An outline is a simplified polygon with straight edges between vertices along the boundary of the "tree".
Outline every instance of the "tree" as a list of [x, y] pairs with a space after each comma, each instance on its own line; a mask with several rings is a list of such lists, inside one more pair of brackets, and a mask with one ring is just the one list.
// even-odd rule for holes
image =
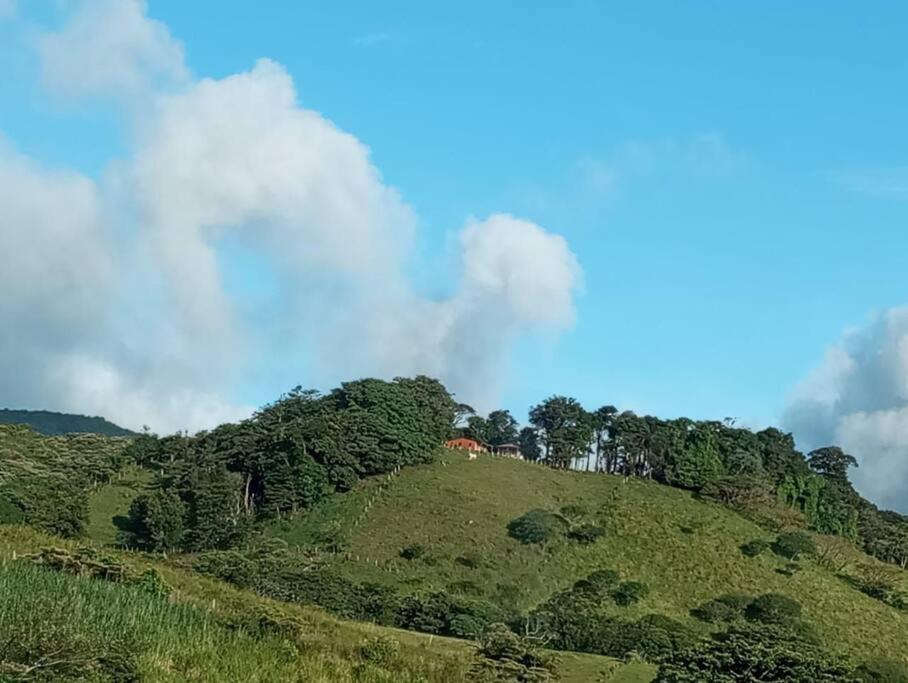
[[121, 539], [125, 544], [152, 551], [165, 551], [180, 548], [184, 529], [185, 506], [176, 494], [169, 490], [155, 489], [148, 493], [138, 496], [130, 505], [128, 528]]
[[855, 457], [845, 453], [840, 447], [831, 446], [814, 450], [808, 454], [807, 461], [812, 470], [824, 476], [841, 481], [848, 481], [847, 472], [850, 467], [859, 467]]
[[576, 399], [562, 396], [552, 396], [541, 404], [533, 407], [530, 412], [530, 421], [540, 432], [543, 441], [546, 462], [556, 468], [567, 469], [575, 458], [584, 455], [587, 451], [592, 431], [592, 427], [589, 415]]
[[564, 530], [565, 524], [559, 517], [548, 511], [539, 509], [534, 509], [511, 521], [508, 525], [507, 529], [510, 536], [524, 544], [543, 543]]
[[521, 429], [518, 438], [518, 442], [521, 454], [525, 460], [534, 462], [538, 461], [542, 456], [542, 452], [537, 431], [532, 427], [527, 426]]
[[614, 417], [618, 412], [614, 406], [608, 405], [599, 408], [595, 412], [591, 414], [591, 426], [593, 434], [593, 450], [595, 454], [596, 462], [595, 471], [603, 471], [603, 460], [606, 450], [606, 443]]
[[468, 437], [476, 440], [482, 443], [488, 443], [490, 432], [490, 427], [487, 419], [477, 415], [473, 415], [467, 418], [467, 424], [464, 430], [464, 435]]
[[486, 441], [493, 446], [515, 443], [518, 437], [518, 424], [508, 410], [497, 410], [490, 413], [487, 420], [487, 437]]

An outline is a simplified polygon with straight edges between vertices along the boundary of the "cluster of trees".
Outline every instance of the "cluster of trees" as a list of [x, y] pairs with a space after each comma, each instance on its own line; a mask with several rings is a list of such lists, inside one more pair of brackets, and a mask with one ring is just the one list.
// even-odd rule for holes
[[41, 435], [22, 425], [0, 425], [0, 523], [26, 523], [48, 532], [66, 537], [78, 537], [84, 530], [88, 514], [88, 496], [92, 489], [110, 480], [127, 462], [125, 451], [128, 442], [124, 439], [85, 434], [47, 437]]
[[[607, 405], [589, 412], [574, 398], [554, 395], [529, 410], [529, 425], [521, 428], [508, 411], [494, 411], [486, 419], [472, 414], [468, 406], [460, 406], [464, 433], [494, 444], [517, 440], [526, 459], [542, 461], [552, 467], [562, 469], [573, 467], [623, 476], [649, 478], [668, 485], [692, 490], [752, 516], [761, 522], [785, 526], [797, 521], [820, 533], [839, 535], [860, 543], [866, 552], [884, 561], [908, 567], [908, 517], [889, 511], [881, 511], [855, 491], [847, 475], [850, 468], [858, 466], [856, 460], [836, 446], [821, 448], [804, 455], [796, 447], [792, 436], [772, 427], [757, 432], [735, 426], [733, 418], [722, 421], [698, 421], [685, 418], [665, 420], [650, 416], [642, 416]], [[796, 511], [799, 517], [792, 518], [790, 511]]]
[[269, 541], [244, 550], [224, 550], [201, 553], [192, 566], [198, 572], [213, 576], [278, 600], [318, 605], [338, 616], [432, 634], [473, 639], [479, 637], [487, 625], [497, 622], [512, 622], [516, 617], [506, 609], [483, 599], [454, 595], [449, 592], [424, 592], [404, 595], [389, 587], [371, 583], [356, 583], [292, 552], [281, 541]]
[[691, 611], [692, 616], [720, 628], [710, 638], [699, 641], [695, 646], [673, 651], [663, 658], [656, 681], [660, 683], [692, 683], [706, 680], [733, 683], [737, 681], [773, 681], [797, 683], [813, 683], [819, 681], [839, 682], [908, 681], [908, 669], [900, 662], [884, 660], [866, 662], [855, 668], [853, 664], [823, 648], [810, 625], [803, 620], [800, 603], [783, 595], [770, 593], [755, 597], [739, 594], [724, 595], [706, 603]]
[[690, 647], [697, 639], [696, 634], [679, 622], [659, 614], [650, 614], [633, 621], [621, 613], [622, 609], [644, 600], [648, 593], [647, 585], [633, 580], [621, 581], [618, 572], [608, 569], [596, 571], [573, 585], [570, 589], [557, 593], [530, 612], [528, 621], [536, 633], [544, 634], [550, 646], [558, 649], [593, 653], [621, 658], [634, 653], [654, 662], [674, 652]]
[[309, 507], [335, 491], [347, 491], [362, 477], [392, 472], [401, 467], [426, 462], [451, 433], [456, 405], [441, 383], [425, 377], [390, 381], [367, 379], [346, 383], [324, 395], [298, 388], [256, 413], [251, 419], [191, 436], [181, 434], [160, 438], [147, 434], [136, 439], [129, 452], [137, 462], [158, 472], [151, 490], [134, 501], [124, 539], [130, 546], [153, 550], [180, 549], [193, 551], [236, 546], [257, 520], [291, 514]]

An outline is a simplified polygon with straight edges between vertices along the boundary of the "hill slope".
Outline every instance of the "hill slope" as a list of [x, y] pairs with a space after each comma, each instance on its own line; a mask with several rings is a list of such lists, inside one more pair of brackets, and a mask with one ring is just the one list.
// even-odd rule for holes
[[[469, 642], [336, 619], [315, 608], [276, 602], [176, 567], [163, 560], [126, 552], [112, 552], [108, 556], [139, 572], [153, 567], [171, 589], [169, 601], [157, 601], [133, 587], [22, 567], [22, 556], [50, 546], [71, 551], [76, 545], [20, 526], [0, 525], [0, 594], [10, 597], [0, 608], [0, 639], [25, 643], [22, 634], [52, 633], [58, 649], [65, 638], [76, 643], [77, 664], [85, 664], [85, 654], [101, 654], [103, 664], [111, 665], [110, 654], [136, 639], [129, 647], [130, 663], [142, 681], [220, 681], [224, 680], [386, 683], [466, 683], [473, 645]], [[637, 664], [625, 665], [603, 657], [564, 653], [561, 681], [583, 683], [609, 671], [607, 683], [642, 683], [650, 679], [651, 667]], [[360, 653], [363, 644], [378, 636], [394, 638], [400, 645], [400, 654], [375, 666]], [[10, 650], [0, 654], [0, 674], [17, 672], [11, 669]]]
[[96, 434], [108, 436], [136, 436], [135, 432], [121, 427], [101, 417], [43, 411], [0, 409], [0, 424], [23, 424], [31, 427], [34, 431], [49, 436], [55, 436], [67, 434], [84, 433]]
[[[274, 524], [268, 532], [293, 544], [308, 544], [333, 535], [345, 548], [330, 561], [336, 571], [354, 580], [380, 582], [408, 592], [423, 589], [462, 591], [465, 587], [492, 600], [504, 590], [515, 596], [520, 609], [528, 609], [597, 569], [613, 568], [625, 578], [645, 582], [652, 592], [641, 604], [627, 608], [629, 617], [658, 612], [704, 629], [688, 615], [691, 609], [722, 594], [743, 592], [754, 595], [772, 592], [788, 595], [803, 604], [805, 615], [830, 647], [860, 662], [872, 656], [908, 658], [908, 612], [896, 610], [859, 592], [829, 571], [810, 561], [792, 577], [779, 573], [786, 561], [770, 554], [748, 559], [739, 546], [755, 539], [771, 539], [771, 534], [723, 507], [694, 500], [690, 493], [649, 482], [612, 476], [558, 471], [508, 459], [484, 458], [472, 462], [451, 453], [432, 465], [404, 469], [399, 475], [363, 485], [350, 494], [333, 497], [299, 520]], [[585, 518], [606, 528], [605, 537], [586, 547], [561, 538], [545, 547], [522, 545], [507, 535], [507, 523], [535, 507], [555, 511], [569, 504], [585, 511]], [[400, 550], [421, 545], [425, 552], [417, 559], [402, 559]], [[850, 550], [852, 562], [870, 563], [874, 560]]]

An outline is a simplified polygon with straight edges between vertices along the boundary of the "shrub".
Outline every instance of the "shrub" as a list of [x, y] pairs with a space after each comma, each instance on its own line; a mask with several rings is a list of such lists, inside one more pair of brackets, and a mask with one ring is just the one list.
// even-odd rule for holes
[[467, 633], [478, 634], [487, 624], [502, 620], [505, 616], [499, 608], [492, 604], [481, 600], [454, 597], [445, 593], [434, 593], [408, 596], [402, 599], [396, 614], [395, 625], [401, 628], [448, 636], [458, 635], [462, 637]]
[[704, 603], [691, 611], [691, 615], [700, 620], [709, 623], [727, 623], [732, 622], [742, 617], [746, 608], [753, 600], [751, 596], [744, 594], [727, 594]]
[[645, 584], [635, 581], [625, 581], [618, 585], [610, 594], [615, 603], [620, 606], [629, 606], [638, 602], [647, 596], [649, 592], [648, 588]]
[[509, 536], [524, 544], [544, 543], [558, 534], [563, 528], [563, 522], [555, 515], [547, 511], [539, 509], [534, 509], [511, 521], [507, 528]]
[[199, 555], [194, 565], [195, 571], [213, 576], [242, 588], [254, 588], [259, 574], [259, 569], [256, 562], [248, 558], [242, 553], [238, 551], [214, 551]]
[[592, 544], [605, 534], [605, 530], [600, 526], [589, 524], [585, 524], [570, 530], [567, 537], [584, 545]]
[[410, 561], [423, 557], [426, 552], [426, 548], [419, 544], [413, 544], [401, 549], [399, 553], [399, 556], [404, 559]]
[[469, 680], [479, 682], [545, 683], [556, 680], [557, 668], [557, 658], [552, 654], [544, 652], [537, 642], [529, 638], [522, 638], [511, 631], [503, 623], [493, 623], [485, 629], [474, 657], [474, 662], [470, 670]]
[[486, 625], [486, 622], [475, 616], [467, 614], [459, 614], [452, 619], [449, 626], [450, 635], [460, 638], [473, 640], [479, 637], [482, 633]]
[[757, 539], [744, 544], [740, 548], [741, 552], [748, 557], [757, 557], [770, 547], [771, 544], [767, 541], [761, 539]]
[[400, 643], [394, 637], [381, 635], [367, 639], [360, 648], [360, 655], [363, 660], [380, 666], [388, 666], [393, 664], [397, 660], [400, 650]]
[[602, 569], [591, 573], [585, 580], [599, 589], [604, 592], [616, 586], [620, 580], [620, 576], [617, 571], [610, 569]]
[[773, 552], [782, 557], [793, 560], [803, 555], [813, 555], [816, 551], [816, 546], [811, 536], [804, 532], [796, 531], [780, 534], [772, 545]]
[[796, 601], [778, 593], [768, 593], [755, 598], [748, 606], [745, 611], [745, 616], [749, 621], [758, 622], [766, 624], [789, 625], [795, 624], [800, 618], [801, 614], [801, 605]]
[[792, 576], [803, 569], [802, 565], [797, 562], [787, 562], [783, 567], [776, 569], [776, 572], [782, 575], [787, 576]]

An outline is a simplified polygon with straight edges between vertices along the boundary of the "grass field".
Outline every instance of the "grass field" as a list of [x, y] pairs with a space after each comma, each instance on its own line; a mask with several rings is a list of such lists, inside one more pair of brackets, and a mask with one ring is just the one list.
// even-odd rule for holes
[[[53, 642], [78, 642], [84, 653], [87, 642], [95, 653], [117, 652], [124, 644], [137, 653], [136, 666], [144, 681], [286, 681], [388, 683], [427, 681], [434, 683], [466, 683], [473, 646], [469, 642], [336, 619], [316, 608], [276, 602], [172, 566], [160, 558], [121, 552], [112, 555], [139, 571], [154, 566], [172, 589], [170, 602], [157, 600], [133, 588], [35, 570], [22, 570], [9, 561], [48, 546], [73, 547], [74, 543], [62, 541], [22, 526], [0, 526], [0, 642], [48, 630], [47, 624], [60, 625], [50, 630]], [[626, 665], [603, 657], [565, 653], [560, 678], [568, 683], [594, 681], [603, 673], [609, 683], [644, 683], [652, 678], [653, 667], [637, 664]], [[381, 635], [394, 637], [401, 645], [400, 655], [389, 667], [377, 668], [363, 662], [358, 650], [369, 638]], [[263, 621], [281, 626], [277, 634], [261, 633], [250, 626]]]
[[[509, 459], [485, 458], [470, 462], [452, 453], [433, 465], [406, 469], [379, 488], [374, 481], [352, 493], [334, 498], [299, 520], [274, 524], [268, 532], [293, 544], [306, 544], [328, 533], [339, 535], [346, 549], [332, 561], [335, 569], [352, 579], [381, 582], [409, 592], [419, 589], [458, 590], [467, 584], [491, 597], [500, 583], [516, 587], [521, 607], [529, 608], [598, 568], [615, 568], [626, 578], [645, 582], [651, 589], [650, 597], [627, 611], [630, 617], [656, 611], [703, 628], [688, 616], [690, 609], [723, 593], [783, 593], [803, 603], [805, 615], [830, 647], [859, 661], [874, 655], [908, 659], [908, 612], [898, 611], [853, 589], [838, 577], [810, 562], [792, 577], [778, 573], [785, 561], [770, 554], [751, 559], [743, 556], [738, 546], [756, 538], [771, 538], [770, 534], [723, 507], [698, 501], [683, 491], [644, 481], [602, 475], [557, 471]], [[606, 536], [590, 546], [580, 546], [563, 538], [543, 547], [522, 545], [507, 536], [507, 522], [535, 507], [556, 511], [567, 504], [583, 507], [588, 520], [606, 527]], [[417, 560], [401, 559], [400, 549], [421, 544], [427, 552]], [[874, 562], [854, 550], [854, 561]]]

